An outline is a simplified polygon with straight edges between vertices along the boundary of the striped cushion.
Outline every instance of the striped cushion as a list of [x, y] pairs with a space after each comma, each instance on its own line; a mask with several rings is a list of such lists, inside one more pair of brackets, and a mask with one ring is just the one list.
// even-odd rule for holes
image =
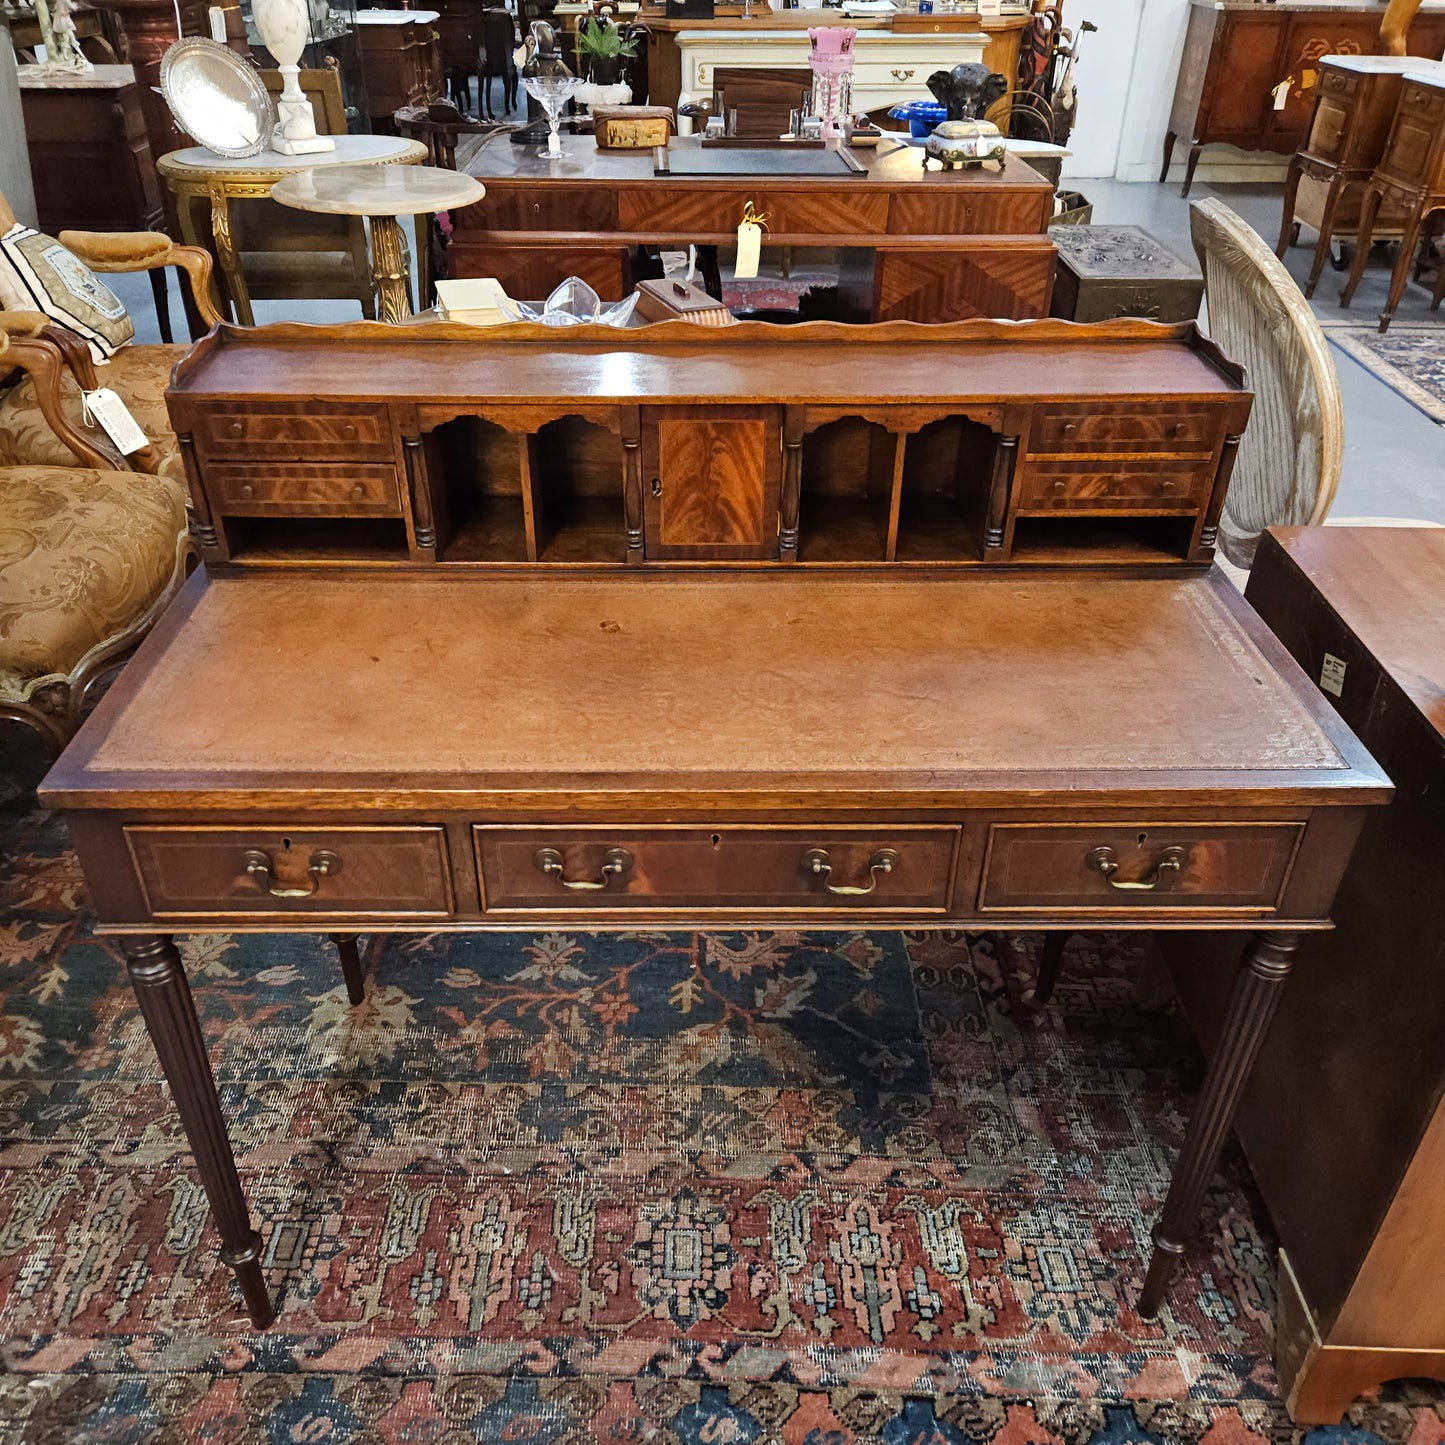
[[134, 326], [124, 305], [86, 265], [56, 239], [18, 223], [0, 237], [0, 306], [7, 310], [38, 310], [87, 340], [96, 361], [103, 362], [134, 337]]

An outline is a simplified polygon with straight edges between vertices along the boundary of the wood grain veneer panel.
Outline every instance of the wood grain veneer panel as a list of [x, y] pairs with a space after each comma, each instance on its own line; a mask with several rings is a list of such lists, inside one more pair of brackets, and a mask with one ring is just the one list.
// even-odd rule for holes
[[[319, 576], [192, 579], [185, 617], [151, 637], [81, 735], [97, 746], [88, 769], [153, 782], [158, 774], [211, 778], [303, 775], [312, 784], [370, 773], [397, 779], [463, 776], [474, 788], [549, 778], [573, 788], [581, 776], [746, 781], [861, 776], [940, 789], [1006, 774], [1048, 787], [1057, 770], [1096, 770], [1115, 785], [1215, 773], [1242, 780], [1263, 769], [1299, 775], [1346, 766], [1290, 680], [1275, 668], [1209, 578], [1090, 578], [1077, 575], [886, 578], [783, 574], [512, 577]], [[275, 645], [304, 627], [305, 648]]]

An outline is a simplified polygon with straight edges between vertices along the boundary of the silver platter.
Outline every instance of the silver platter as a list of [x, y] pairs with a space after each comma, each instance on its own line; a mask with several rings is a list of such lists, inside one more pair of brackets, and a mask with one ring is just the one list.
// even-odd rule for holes
[[160, 90], [179, 128], [202, 146], [226, 158], [253, 157], [268, 146], [275, 121], [274, 105], [260, 75], [232, 50], [209, 38], [191, 37], [180, 40], [166, 51], [160, 66]]

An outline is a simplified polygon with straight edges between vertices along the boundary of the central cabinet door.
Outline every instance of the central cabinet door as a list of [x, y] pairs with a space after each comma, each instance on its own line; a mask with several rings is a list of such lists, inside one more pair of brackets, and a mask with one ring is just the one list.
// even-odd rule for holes
[[782, 467], [782, 407], [677, 406], [642, 409], [643, 478], [645, 509], [645, 556], [650, 559], [777, 560], [779, 553], [779, 502]]

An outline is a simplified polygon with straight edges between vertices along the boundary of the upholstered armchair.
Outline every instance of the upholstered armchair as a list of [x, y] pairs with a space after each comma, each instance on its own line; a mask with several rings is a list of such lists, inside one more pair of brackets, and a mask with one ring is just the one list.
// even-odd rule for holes
[[[62, 330], [46, 320], [48, 338], [63, 347], [71, 365], [55, 379], [46, 375], [43, 361], [37, 361], [20, 383], [0, 392], [0, 465], [72, 466], [76, 460], [75, 434], [88, 439], [91, 454], [80, 458], [91, 465], [129, 466], [183, 480], [183, 473], [163, 394], [174, 362], [188, 350], [187, 344], [124, 345], [109, 362], [86, 372], [90, 356], [82, 343], [66, 346]], [[208, 326], [222, 319], [213, 302], [211, 282], [212, 259], [203, 249], [176, 244], [160, 233], [98, 233], [65, 231], [57, 239], [96, 273], [136, 272], [174, 266], [186, 274], [199, 314]], [[101, 428], [86, 424], [80, 392], [98, 383], [118, 393], [153, 444], [129, 463], [119, 460]], [[0, 327], [13, 335], [33, 330], [36, 313], [0, 312]], [[13, 213], [0, 195], [0, 234], [14, 224]], [[13, 355], [0, 365], [0, 388], [4, 383]]]
[[[0, 464], [0, 682], [0, 719], [16, 719], [37, 730], [57, 753], [75, 731], [94, 685], [139, 643], [184, 580], [192, 554], [183, 489], [167, 477], [105, 468], [104, 463], [81, 467], [71, 457], [69, 465]], [[37, 335], [11, 335], [17, 313], [7, 313], [7, 326], [0, 329], [0, 371], [21, 364], [30, 375], [66, 369], [60, 350]]]

